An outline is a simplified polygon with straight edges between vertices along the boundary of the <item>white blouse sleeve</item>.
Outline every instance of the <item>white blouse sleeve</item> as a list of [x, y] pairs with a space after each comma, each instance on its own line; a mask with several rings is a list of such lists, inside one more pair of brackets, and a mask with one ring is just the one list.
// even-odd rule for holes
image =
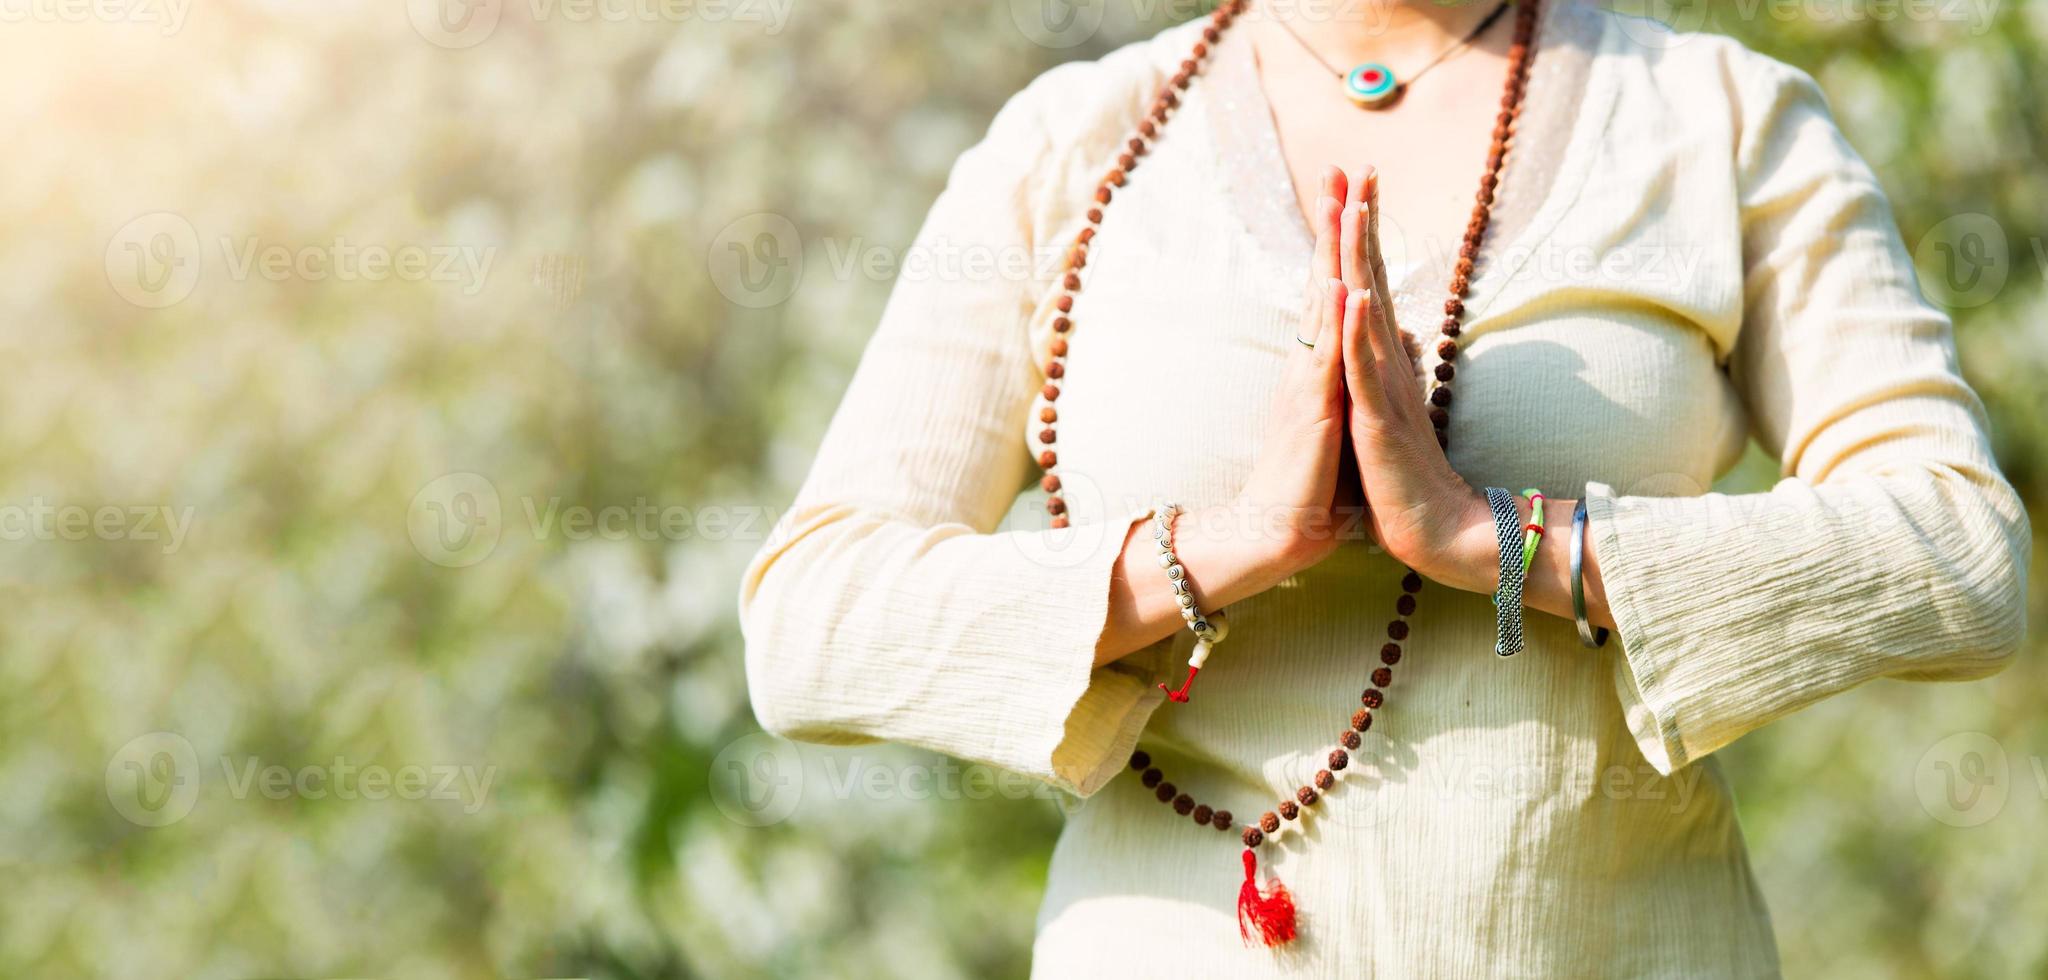
[[1034, 472], [1025, 440], [1027, 412], [1044, 381], [1028, 340], [1030, 321], [1049, 288], [1040, 257], [1051, 235], [1038, 204], [1069, 155], [1052, 144], [1047, 123], [1066, 75], [1090, 70], [1080, 64], [1048, 73], [1000, 111], [984, 141], [961, 156], [913, 247], [932, 263], [907, 263], [796, 502], [746, 572], [740, 596], [748, 682], [755, 712], [766, 729], [796, 739], [840, 744], [886, 739], [1026, 774], [1086, 796], [1121, 769], [1160, 696], [1142, 669], [1123, 663], [1094, 668], [1094, 647], [1106, 620], [1111, 575], [1128, 525], [1057, 537], [1047, 531], [993, 532]]
[[2023, 639], [2030, 531], [2025, 510], [1992, 458], [1982, 405], [1959, 374], [1950, 321], [1924, 302], [1879, 183], [1836, 130], [1816, 85], [1804, 74], [1757, 55], [1741, 67], [1736, 170], [1743, 236], [1745, 315], [1729, 369], [1747, 404], [1759, 441], [1781, 460], [1783, 479], [1768, 493], [1671, 498], [1620, 496], [1597, 484], [1588, 492], [1590, 523], [1623, 653], [1616, 657], [1616, 679], [1630, 728], [1647, 759], [1666, 774], [1789, 712], [1877, 677], [1946, 680], [1980, 678], [2002, 668]]

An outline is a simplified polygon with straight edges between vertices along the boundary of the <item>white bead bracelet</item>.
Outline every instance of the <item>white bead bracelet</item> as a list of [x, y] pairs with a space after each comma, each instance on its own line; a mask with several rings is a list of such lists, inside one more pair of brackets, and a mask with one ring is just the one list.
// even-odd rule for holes
[[1188, 583], [1185, 569], [1174, 550], [1173, 537], [1173, 522], [1183, 511], [1177, 503], [1168, 503], [1153, 511], [1153, 535], [1158, 547], [1158, 559], [1173, 589], [1182, 617], [1196, 637], [1196, 643], [1189, 660], [1189, 673], [1178, 691], [1170, 690], [1163, 682], [1157, 685], [1173, 702], [1186, 703], [1189, 698], [1189, 689], [1213, 648], [1228, 635], [1229, 623], [1222, 609], [1205, 614], [1196, 608], [1196, 599]]

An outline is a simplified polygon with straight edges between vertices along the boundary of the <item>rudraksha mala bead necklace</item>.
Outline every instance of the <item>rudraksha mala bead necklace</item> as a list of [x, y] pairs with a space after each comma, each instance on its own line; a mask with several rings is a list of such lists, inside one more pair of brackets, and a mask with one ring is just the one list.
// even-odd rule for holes
[[[1055, 406], [1065, 376], [1074, 301], [1082, 286], [1081, 273], [1106, 208], [1180, 104], [1180, 95], [1203, 68], [1214, 46], [1246, 6], [1245, 0], [1227, 0], [1216, 9], [1188, 57], [1163, 85], [1097, 188], [1084, 225], [1067, 251], [1048, 358], [1044, 364], [1039, 461], [1052, 527], [1068, 527], [1071, 518], [1062, 493], [1056, 450], [1058, 415]], [[1394, 666], [1400, 662], [1423, 579], [1407, 569], [1379, 658], [1361, 702], [1309, 786], [1304, 785], [1241, 831], [1245, 877], [1239, 893], [1238, 916], [1241, 934], [1249, 943], [1254, 936], [1270, 947], [1296, 937], [1295, 912], [1291, 894], [1275, 879], [1262, 889], [1257, 879], [1257, 849], [1319, 802], [1322, 793], [1331, 790], [1384, 702]], [[1485, 238], [1500, 177], [1523, 100], [1533, 56], [1540, 0], [1519, 0], [1505, 88], [1484, 172], [1453, 273], [1435, 348], [1439, 358], [1428, 393], [1429, 413], [1438, 442], [1448, 449], [1449, 408], [1465, 308], [1478, 251]], [[1195, 823], [1228, 833], [1233, 827], [1233, 813], [1199, 802], [1167, 779], [1142, 749], [1131, 756], [1130, 765], [1159, 801]]]

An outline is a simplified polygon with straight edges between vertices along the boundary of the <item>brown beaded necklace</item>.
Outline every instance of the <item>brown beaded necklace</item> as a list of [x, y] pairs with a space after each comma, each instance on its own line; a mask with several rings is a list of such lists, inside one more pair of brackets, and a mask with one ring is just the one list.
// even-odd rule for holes
[[[1053, 528], [1069, 526], [1055, 449], [1058, 417], [1055, 407], [1065, 372], [1074, 297], [1082, 287], [1080, 274], [1107, 205], [1179, 104], [1178, 91], [1187, 89], [1223, 33], [1243, 11], [1246, 0], [1224, 0], [1177, 71], [1157, 92], [1149, 110], [1096, 190], [1083, 227], [1068, 250], [1048, 361], [1044, 363], [1039, 462]], [[1371, 724], [1399, 661], [1423, 579], [1407, 569], [1380, 658], [1383, 665], [1373, 670], [1357, 711], [1314, 778], [1242, 831], [1245, 880], [1240, 890], [1238, 912], [1241, 935], [1249, 942], [1254, 933], [1269, 947], [1296, 937], [1292, 898], [1277, 879], [1261, 890], [1256, 875], [1257, 849], [1331, 789]], [[1465, 306], [1478, 251], [1487, 231], [1500, 174], [1522, 104], [1533, 55], [1540, 0], [1519, 0], [1505, 89], [1479, 189], [1451, 281], [1437, 349], [1440, 358], [1428, 396], [1430, 416], [1438, 442], [1448, 449], [1450, 390]], [[1159, 800], [1196, 823], [1227, 832], [1232, 828], [1232, 813], [1199, 803], [1168, 780], [1142, 749], [1131, 756], [1130, 765]]]

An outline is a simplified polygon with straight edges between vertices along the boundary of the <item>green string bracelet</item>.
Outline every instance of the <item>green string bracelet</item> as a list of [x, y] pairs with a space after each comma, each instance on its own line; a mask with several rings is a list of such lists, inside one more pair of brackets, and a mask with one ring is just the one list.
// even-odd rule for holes
[[1524, 531], [1522, 566], [1525, 577], [1533, 565], [1537, 547], [1544, 533], [1544, 497], [1537, 489], [1526, 489], [1521, 495], [1531, 503], [1531, 518]]

